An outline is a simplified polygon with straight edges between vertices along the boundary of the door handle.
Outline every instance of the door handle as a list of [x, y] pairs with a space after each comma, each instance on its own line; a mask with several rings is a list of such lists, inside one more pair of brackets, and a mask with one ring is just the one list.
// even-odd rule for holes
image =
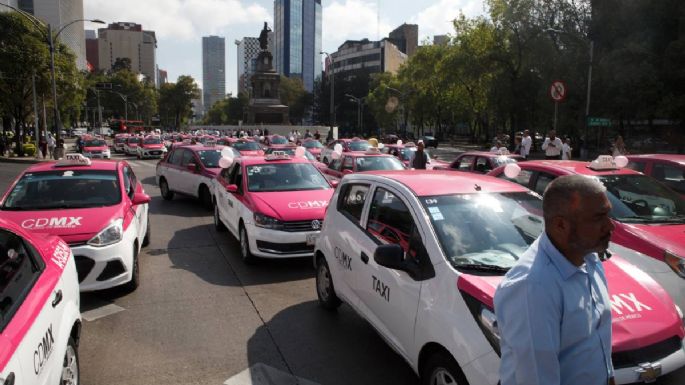
[[52, 302], [52, 307], [54, 308], [62, 301], [63, 297], [62, 291], [60, 290], [59, 290], [55, 293], [55, 297], [53, 301]]
[[367, 254], [363, 252], [361, 254], [361, 260], [366, 264], [368, 264], [369, 258]]

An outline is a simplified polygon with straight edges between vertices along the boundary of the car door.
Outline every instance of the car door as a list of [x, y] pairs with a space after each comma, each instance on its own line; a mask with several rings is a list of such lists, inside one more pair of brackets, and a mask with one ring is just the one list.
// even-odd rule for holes
[[143, 193], [142, 185], [138, 181], [133, 170], [129, 165], [125, 165], [122, 170], [122, 177], [127, 194], [128, 202], [135, 215], [135, 223], [138, 239], [142, 240], [144, 238], [146, 221], [146, 211], [147, 205], [141, 205], [133, 206], [132, 203], [133, 197], [135, 193]]
[[383, 185], [377, 185], [370, 199], [363, 223], [367, 232], [357, 240], [363, 262], [356, 276], [354, 288], [360, 301], [359, 306], [369, 320], [401, 354], [408, 358], [408, 349], [413, 345], [414, 327], [420, 296], [422, 278], [413, 276], [406, 272], [387, 268], [376, 263], [374, 253], [377, 247], [384, 244], [398, 244], [403, 248], [405, 261], [418, 264], [419, 258], [427, 258], [427, 254], [419, 252], [422, 242], [414, 217], [419, 213], [413, 213], [403, 196], [394, 189]]
[[467, 155], [457, 158], [453, 163], [451, 167], [454, 170], [460, 171], [469, 172], [471, 171], [473, 162], [475, 158], [475, 156]]
[[[0, 320], [3, 338], [17, 337], [18, 344], [11, 360], [0, 375], [6, 382], [8, 377], [14, 376], [14, 384], [25, 384], [50, 385], [59, 383], [64, 352], [68, 336], [62, 335], [62, 323], [68, 317], [62, 317], [66, 303], [63, 299], [67, 289], [58, 275], [46, 274], [45, 264], [35, 248], [26, 240], [14, 233], [0, 228], [0, 263], [2, 267], [0, 271], [0, 300], [3, 310], [3, 316]], [[41, 287], [48, 287], [55, 286], [46, 297], [41, 298]], [[20, 325], [12, 322], [14, 317], [23, 320], [29, 320], [30, 324]], [[27, 328], [24, 335], [21, 335], [23, 328]]]
[[167, 181], [170, 190], [179, 191], [177, 186], [181, 177], [180, 165], [183, 158], [184, 150], [180, 148], [176, 148], [170, 153], [165, 162], [162, 163], [161, 169], [160, 176], [164, 176]]
[[243, 169], [241, 163], [238, 162], [232, 167], [229, 178], [229, 184], [233, 184], [237, 186], [237, 191], [232, 193], [226, 192], [226, 201], [224, 218], [228, 223], [230, 231], [238, 238], [238, 234], [241, 211], [245, 205], [245, 196], [243, 180]]
[[341, 178], [346, 174], [353, 173], [354, 171], [354, 157], [350, 156], [345, 156], [342, 163], [340, 177]]
[[326, 174], [327, 175], [331, 177], [328, 179], [340, 179], [342, 176], [341, 172], [342, 162], [342, 158], [337, 158], [339, 159], [335, 159], [331, 160], [328, 166], [329, 167], [324, 170]]
[[177, 181], [177, 191], [181, 192], [185, 194], [189, 194], [194, 195], [194, 191], [191, 191], [191, 187], [197, 175], [195, 171], [188, 168], [192, 164], [197, 165], [193, 152], [187, 149], [183, 149], [183, 156], [179, 165], [179, 177]]

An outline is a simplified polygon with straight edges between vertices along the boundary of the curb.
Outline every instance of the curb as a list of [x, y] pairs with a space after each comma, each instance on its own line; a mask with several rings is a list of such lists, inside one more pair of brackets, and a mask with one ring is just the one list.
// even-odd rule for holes
[[42, 159], [28, 158], [6, 157], [0, 157], [0, 163], [4, 163], [25, 164], [35, 164], [51, 160], [49, 159]]

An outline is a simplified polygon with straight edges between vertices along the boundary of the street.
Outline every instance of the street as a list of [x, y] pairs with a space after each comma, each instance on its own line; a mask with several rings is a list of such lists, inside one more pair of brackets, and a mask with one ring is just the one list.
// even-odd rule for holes
[[[310, 260], [262, 260], [254, 266], [247, 266], [241, 261], [238, 242], [228, 234], [215, 232], [210, 212], [203, 209], [196, 200], [177, 196], [171, 201], [164, 201], [155, 182], [155, 160], [128, 159], [152, 200], [150, 204], [152, 239], [141, 258], [141, 284], [137, 291], [127, 295], [115, 290], [81, 294], [81, 308], [84, 326], [79, 350], [83, 384], [297, 384], [418, 384], [418, 378], [400, 356], [394, 353], [369, 324], [344, 305], [333, 315], [317, 306], [313, 268]], [[5, 191], [14, 178], [28, 165], [3, 163], [0, 167], [0, 190]], [[685, 373], [684, 368], [657, 382], [661, 384], [680, 384]], [[438, 148], [441, 160], [449, 161], [456, 155], [456, 149]]]

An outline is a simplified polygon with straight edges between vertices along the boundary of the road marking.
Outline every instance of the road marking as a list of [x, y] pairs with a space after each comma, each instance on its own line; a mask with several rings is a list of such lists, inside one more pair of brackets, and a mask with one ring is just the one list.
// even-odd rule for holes
[[90, 322], [121, 312], [125, 310], [124, 308], [114, 304], [106, 304], [108, 305], [101, 306], [91, 310], [86, 311], [81, 313], [82, 318]]
[[312, 381], [300, 378], [288, 373], [262, 363], [257, 363], [226, 380], [223, 384], [226, 385], [320, 385]]

